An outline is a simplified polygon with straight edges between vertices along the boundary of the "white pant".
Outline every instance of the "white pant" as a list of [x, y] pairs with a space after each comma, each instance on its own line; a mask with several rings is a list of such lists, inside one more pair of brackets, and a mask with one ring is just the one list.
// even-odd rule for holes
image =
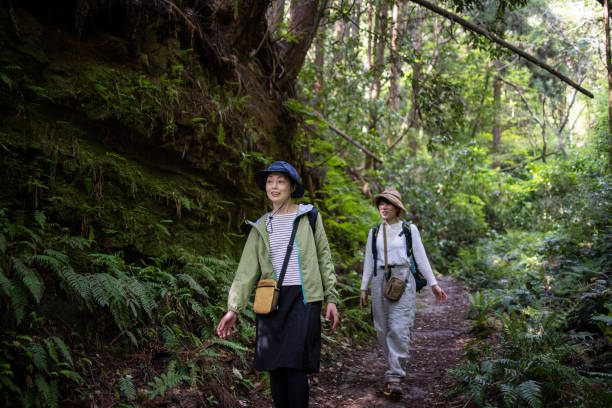
[[371, 291], [372, 313], [378, 340], [389, 367], [385, 374], [385, 381], [390, 382], [401, 381], [405, 375], [405, 368], [410, 346], [410, 335], [414, 324], [416, 291], [414, 279], [407, 265], [392, 268], [391, 275], [402, 278], [409, 277], [409, 281], [401, 298], [396, 301], [391, 301], [383, 297], [383, 291], [386, 284], [384, 266], [377, 268], [377, 273], [373, 278]]

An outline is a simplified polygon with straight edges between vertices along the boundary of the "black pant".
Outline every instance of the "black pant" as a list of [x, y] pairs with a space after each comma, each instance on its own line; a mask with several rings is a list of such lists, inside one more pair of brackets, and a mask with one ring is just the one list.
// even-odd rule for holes
[[270, 371], [270, 382], [271, 392], [274, 402], [276, 408], [307, 408], [309, 399], [309, 390], [307, 374], [304, 369], [281, 368]]

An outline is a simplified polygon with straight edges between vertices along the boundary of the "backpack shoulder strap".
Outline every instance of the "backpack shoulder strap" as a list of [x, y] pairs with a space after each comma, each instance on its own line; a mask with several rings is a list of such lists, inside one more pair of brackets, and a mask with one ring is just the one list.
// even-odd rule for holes
[[371, 248], [373, 256], [374, 264], [374, 271], [373, 273], [375, 277], [377, 274], [377, 235], [379, 231], [381, 225], [377, 225], [371, 228], [372, 233]]
[[411, 223], [409, 222], [404, 221], [403, 223], [402, 221], [402, 233], [405, 235], [406, 239], [406, 249], [407, 255], [409, 259], [412, 254], [412, 240], [411, 227]]
[[315, 234], [316, 230], [316, 224], [319, 210], [315, 207], [313, 207], [311, 211], [308, 213], [308, 217], [311, 229], [312, 229], [313, 235]]
[[381, 225], [377, 225], [371, 228], [372, 234], [371, 247], [373, 255], [374, 260], [376, 263], [377, 259], [377, 247], [376, 243], [377, 239], [377, 235], [379, 231]]

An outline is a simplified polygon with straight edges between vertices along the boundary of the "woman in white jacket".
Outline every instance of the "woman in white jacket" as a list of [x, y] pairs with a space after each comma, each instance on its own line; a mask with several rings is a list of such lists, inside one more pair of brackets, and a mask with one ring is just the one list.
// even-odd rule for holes
[[[388, 364], [388, 369], [385, 373], [385, 394], [395, 398], [401, 397], [401, 382], [405, 375], [405, 365], [409, 354], [410, 336], [414, 322], [415, 312], [416, 284], [410, 269], [410, 264], [412, 257], [408, 256], [407, 243], [400, 218], [406, 213], [399, 191], [392, 189], [388, 189], [375, 196], [374, 201], [384, 221], [378, 229], [376, 236], [377, 259], [375, 260], [372, 248], [373, 228], [369, 233], [366, 247], [361, 289], [360, 305], [362, 309], [367, 305], [368, 287], [372, 281], [372, 314], [378, 340]], [[438, 301], [445, 301], [447, 296], [443, 289], [438, 285], [426, 255], [417, 226], [410, 224], [413, 257], [419, 270], [425, 278], [433, 293]], [[383, 290], [387, 281], [392, 275], [407, 280], [404, 292], [398, 300], [393, 301], [383, 297]], [[385, 262], [388, 272], [385, 278]]]

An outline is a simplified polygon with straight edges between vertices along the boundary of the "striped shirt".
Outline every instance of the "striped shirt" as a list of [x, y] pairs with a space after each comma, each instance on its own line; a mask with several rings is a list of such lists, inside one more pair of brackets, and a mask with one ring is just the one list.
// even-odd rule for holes
[[[270, 244], [272, 263], [276, 272], [276, 279], [279, 278], [282, 267], [291, 235], [296, 213], [288, 214], [281, 214], [271, 215], [271, 212], [268, 216], [266, 227], [270, 238]], [[299, 269], [298, 254], [298, 250], [297, 245], [294, 245], [282, 285], [283, 286], [301, 285], [301, 281]]]

